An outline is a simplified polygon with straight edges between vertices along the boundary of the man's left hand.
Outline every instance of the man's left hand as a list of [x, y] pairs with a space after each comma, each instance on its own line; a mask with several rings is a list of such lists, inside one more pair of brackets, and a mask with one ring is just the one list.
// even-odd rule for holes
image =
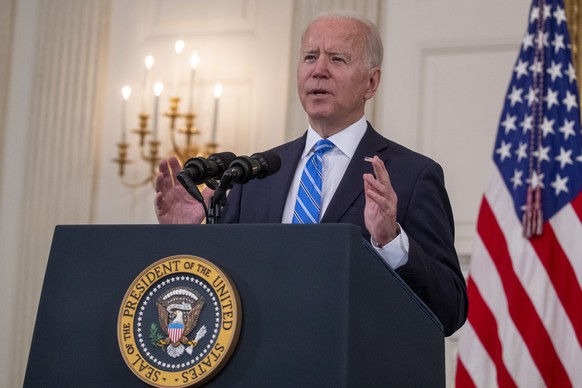
[[374, 156], [371, 161], [374, 170], [374, 174], [364, 174], [364, 187], [366, 202], [364, 212], [364, 218], [366, 227], [370, 233], [374, 242], [380, 246], [384, 246], [398, 236], [398, 227], [396, 223], [397, 203], [397, 196], [393, 188], [387, 171], [384, 164], [378, 156]]

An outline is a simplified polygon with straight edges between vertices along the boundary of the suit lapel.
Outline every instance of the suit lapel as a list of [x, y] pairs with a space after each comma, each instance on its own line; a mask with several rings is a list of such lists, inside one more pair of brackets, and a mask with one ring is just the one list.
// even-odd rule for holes
[[295, 140], [280, 147], [276, 151], [280, 156], [282, 163], [280, 170], [270, 178], [273, 180], [269, 182], [270, 191], [272, 197], [268, 199], [269, 208], [268, 213], [272, 222], [281, 222], [286, 201], [291, 184], [300, 158], [305, 146], [306, 136], [306, 132], [303, 136]]
[[387, 149], [388, 145], [387, 141], [371, 127], [368, 122], [368, 127], [358, 146], [334, 195], [325, 213], [322, 218], [321, 222], [333, 223], [338, 222], [343, 215], [363, 192], [363, 173], [373, 173], [372, 164], [364, 160], [365, 157], [372, 157], [377, 154], [388, 166], [387, 152], [381, 153]]

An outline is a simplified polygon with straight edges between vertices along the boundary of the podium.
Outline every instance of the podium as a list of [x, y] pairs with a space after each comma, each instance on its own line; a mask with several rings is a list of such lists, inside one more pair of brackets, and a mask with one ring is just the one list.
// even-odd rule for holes
[[130, 285], [144, 269], [160, 259], [176, 255], [193, 255], [210, 261], [229, 275], [238, 290], [242, 311], [240, 336], [231, 358], [216, 376], [205, 382], [204, 387], [445, 387], [444, 339], [442, 327], [436, 317], [360, 236], [360, 228], [346, 224], [290, 225], [250, 224], [246, 225], [93, 225], [56, 227], [45, 276], [24, 383], [25, 387], [57, 386], [110, 387], [147, 387], [124, 362], [117, 340], [117, 324], [121, 303]]

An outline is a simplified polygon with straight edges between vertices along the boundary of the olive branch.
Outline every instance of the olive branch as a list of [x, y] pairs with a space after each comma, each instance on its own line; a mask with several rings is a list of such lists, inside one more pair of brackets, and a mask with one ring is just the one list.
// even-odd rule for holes
[[153, 322], [150, 327], [150, 330], [149, 337], [152, 345], [159, 347], [163, 347], [164, 346], [159, 344], [163, 342], [164, 337], [163, 336], [159, 334], [157, 325]]

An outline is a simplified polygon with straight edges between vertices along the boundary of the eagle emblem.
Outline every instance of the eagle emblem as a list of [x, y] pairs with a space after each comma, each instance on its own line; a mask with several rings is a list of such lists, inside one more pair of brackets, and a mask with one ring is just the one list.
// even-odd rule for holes
[[[204, 305], [204, 298], [197, 292], [191, 288], [183, 287], [177, 287], [168, 290], [159, 297], [156, 302], [158, 313], [158, 318], [160, 326], [166, 337], [154, 333], [155, 342], [155, 346], [160, 347], [165, 350], [168, 355], [173, 358], [177, 358], [183, 355], [185, 351], [192, 355], [193, 349], [206, 334], [206, 327], [202, 326], [196, 334], [193, 340], [188, 337], [196, 326], [202, 309]], [[154, 324], [152, 328], [157, 331]]]

